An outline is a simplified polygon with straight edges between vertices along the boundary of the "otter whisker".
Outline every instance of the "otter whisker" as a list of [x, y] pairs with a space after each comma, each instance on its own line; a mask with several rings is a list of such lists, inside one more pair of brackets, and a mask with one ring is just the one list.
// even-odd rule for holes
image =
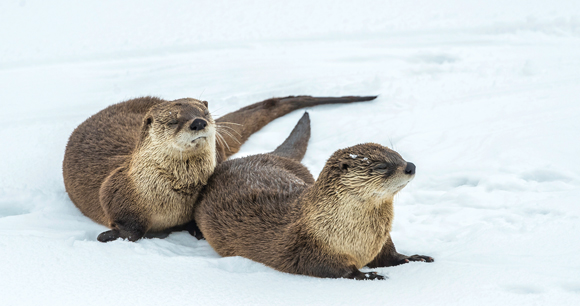
[[239, 131], [231, 127], [227, 126], [220, 126], [218, 125], [219, 128], [226, 128], [234, 132], [240, 136], [241, 138], [242, 136]]
[[217, 124], [218, 127], [222, 128], [226, 128], [234, 130], [238, 131], [237, 130], [230, 126]]
[[219, 132], [222, 132], [227, 135], [239, 144], [241, 144], [241, 142], [234, 136], [226, 130], [222, 130]]
[[230, 148], [227, 142], [228, 141], [225, 141], [224, 137], [220, 134], [219, 136], [221, 139], [222, 144], [229, 150], [230, 150]]
[[232, 136], [230, 132], [222, 127], [217, 127], [216, 130], [220, 130], [219, 131], [224, 133], [225, 134], [230, 136], [230, 137]]
[[218, 122], [218, 124], [231, 124], [241, 126], [243, 126], [243, 124], [236, 123], [232, 122]]
[[216, 133], [216, 139], [218, 142], [218, 144], [223, 145], [223, 143], [221, 137], [221, 136], [217, 130]]
[[[223, 138], [223, 136], [219, 134], [220, 133], [216, 131], [216, 139], [221, 146], [227, 148], [229, 152], [230, 151], [231, 151], [228, 144], [227, 143]], [[217, 151], [220, 155], [221, 157], [221, 150], [217, 150]], [[226, 156], [222, 156], [225, 158], [226, 158]]]
[[223, 114], [218, 113], [225, 107], [222, 107], [224, 106], [220, 107], [216, 109], [212, 109], [211, 112], [212, 116], [215, 117], [222, 117]]
[[237, 138], [236, 138], [232, 135], [226, 131], [222, 131], [220, 132], [237, 142], [240, 143]]
[[391, 137], [389, 137], [389, 142], [392, 150], [395, 150], [395, 146], [393, 142]]
[[216, 130], [216, 135], [219, 137], [215, 139], [221, 139], [222, 143], [222, 145], [225, 145], [229, 151], [231, 151], [229, 146], [223, 137], [219, 132], [219, 131]]

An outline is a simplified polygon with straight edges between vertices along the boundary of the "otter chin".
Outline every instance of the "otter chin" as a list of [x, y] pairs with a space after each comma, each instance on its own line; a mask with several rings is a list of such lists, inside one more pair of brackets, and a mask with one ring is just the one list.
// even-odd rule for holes
[[195, 220], [209, 243], [221, 256], [242, 256], [269, 266], [283, 272], [319, 277], [363, 279], [385, 279], [374, 272], [363, 273], [359, 269], [363, 267], [388, 267], [414, 261], [432, 262], [433, 258], [422, 255], [407, 256], [397, 252], [390, 236], [394, 214], [393, 197], [415, 177], [415, 164], [406, 161], [396, 152], [379, 144], [369, 143], [354, 146], [336, 151], [328, 160], [316, 181], [309, 172], [300, 162], [304, 155], [310, 135], [309, 114], [305, 114], [285, 142], [273, 152], [226, 161], [218, 166], [202, 192], [199, 203], [195, 211]]
[[215, 135], [212, 136], [204, 134], [205, 135], [199, 135], [194, 137], [189, 140], [181, 141], [175, 143], [174, 146], [178, 151], [188, 151], [188, 153], [195, 153], [197, 150], [201, 149], [210, 144], [211, 138], [215, 143]]

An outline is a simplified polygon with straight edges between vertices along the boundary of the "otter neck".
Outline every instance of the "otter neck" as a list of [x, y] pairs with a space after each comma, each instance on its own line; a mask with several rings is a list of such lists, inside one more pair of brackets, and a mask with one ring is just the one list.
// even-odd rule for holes
[[381, 198], [360, 196], [359, 193], [350, 192], [345, 186], [335, 186], [338, 181], [329, 182], [322, 177], [301, 197], [302, 207], [302, 213], [306, 221], [305, 228], [333, 253], [350, 255], [359, 269], [377, 256], [388, 237], [394, 215], [393, 206], [393, 196], [386, 196]]
[[137, 150], [131, 159], [129, 173], [136, 176], [137, 182], [144, 179], [149, 181], [155, 178], [169, 180], [174, 186], [174, 190], [189, 189], [194, 188], [200, 185], [205, 185], [213, 172], [217, 164], [215, 144], [215, 140], [208, 139], [207, 144], [194, 151], [184, 151], [162, 145], [157, 145], [147, 138], [138, 145]]

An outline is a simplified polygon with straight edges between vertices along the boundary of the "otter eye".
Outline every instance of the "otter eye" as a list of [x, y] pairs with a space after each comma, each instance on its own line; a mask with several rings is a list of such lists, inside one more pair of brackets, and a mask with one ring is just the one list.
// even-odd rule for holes
[[170, 125], [174, 125], [178, 123], [178, 120], [177, 119], [173, 119], [169, 121], [168, 124]]
[[209, 115], [209, 111], [207, 108], [205, 111], [204, 109], [204, 114], [205, 116]]
[[377, 165], [373, 168], [373, 169], [380, 172], [385, 172], [387, 168], [387, 163], [382, 163]]

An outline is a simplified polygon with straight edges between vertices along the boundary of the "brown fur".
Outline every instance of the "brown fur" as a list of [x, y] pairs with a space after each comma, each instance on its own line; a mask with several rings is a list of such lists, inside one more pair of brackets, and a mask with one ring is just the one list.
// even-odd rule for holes
[[377, 144], [368, 143], [337, 151], [329, 158], [316, 183], [305, 167], [299, 163], [300, 158], [286, 158], [279, 154], [262, 154], [228, 161], [218, 166], [203, 192], [196, 210], [196, 221], [211, 246], [222, 256], [242, 256], [262, 263], [284, 272], [320, 277], [366, 279], [383, 279], [375, 273], [363, 273], [357, 270], [366, 265], [373, 267], [391, 266], [411, 261], [434, 261], [431, 257], [418, 255], [408, 256], [397, 253], [389, 235], [393, 218], [393, 197], [415, 176], [405, 172], [407, 164], [398, 153]]
[[[120, 237], [135, 241], [148, 232], [160, 232], [186, 223], [193, 219], [193, 206], [202, 187], [206, 184], [216, 165], [238, 151], [243, 142], [269, 122], [296, 109], [322, 104], [345, 103], [371, 100], [376, 97], [317, 98], [302, 96], [300, 97], [274, 98], [248, 106], [214, 121], [207, 108], [207, 102], [191, 99], [167, 101], [151, 97], [138, 98], [110, 106], [89, 118], [75, 129], [68, 142], [63, 163], [63, 173], [66, 190], [74, 204], [89, 218], [112, 229], [99, 235], [99, 241], [109, 241]], [[188, 128], [198, 118], [206, 121], [207, 127], [199, 131]], [[193, 139], [200, 135], [206, 138]]]
[[[298, 109], [320, 105], [350, 103], [374, 100], [377, 96], [355, 96], [333, 97], [290, 96], [282, 98], [273, 98], [247, 106], [236, 111], [225, 115], [216, 120], [220, 129], [224, 132], [222, 136], [218, 141], [218, 163], [224, 161], [230, 156], [238, 152], [242, 144], [254, 133], [273, 120]], [[219, 140], [224, 140], [222, 143]]]

